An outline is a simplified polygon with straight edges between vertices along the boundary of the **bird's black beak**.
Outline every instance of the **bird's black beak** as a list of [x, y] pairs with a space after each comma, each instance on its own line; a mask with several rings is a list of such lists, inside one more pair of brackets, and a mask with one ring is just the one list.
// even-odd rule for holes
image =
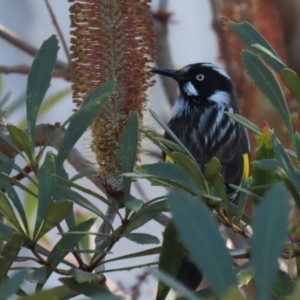
[[151, 72], [162, 75], [173, 78], [179, 82], [183, 81], [184, 79], [183, 75], [178, 71], [176, 70], [164, 68], [153, 68], [151, 71]]

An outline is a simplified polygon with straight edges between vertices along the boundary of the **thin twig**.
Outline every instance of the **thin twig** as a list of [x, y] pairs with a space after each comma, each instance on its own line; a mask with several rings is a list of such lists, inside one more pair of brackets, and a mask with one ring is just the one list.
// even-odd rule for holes
[[[27, 42], [23, 40], [14, 33], [8, 29], [4, 26], [0, 24], [0, 37], [21, 50], [26, 53], [34, 57], [38, 50], [38, 49], [33, 46]], [[57, 69], [65, 70], [65, 71], [69, 69], [69, 65], [59, 60], [57, 60], [55, 67]]]
[[61, 42], [66, 55], [69, 63], [70, 65], [70, 59], [69, 50], [66, 42], [59, 25], [57, 21], [56, 17], [52, 9], [48, 0], [45, 0], [45, 3], [46, 5], [52, 20], [54, 26], [56, 30]]
[[[0, 73], [7, 74], [17, 73], [20, 74], [28, 75], [30, 71], [30, 66], [24, 65], [6, 66], [0, 65]], [[69, 70], [58, 69], [54, 69], [53, 73], [53, 77], [62, 78], [67, 79], [65, 80], [70, 80], [70, 74]]]

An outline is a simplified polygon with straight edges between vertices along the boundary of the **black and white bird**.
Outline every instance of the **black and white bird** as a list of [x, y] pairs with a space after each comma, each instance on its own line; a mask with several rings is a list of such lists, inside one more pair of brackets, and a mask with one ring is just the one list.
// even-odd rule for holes
[[[247, 134], [244, 128], [224, 113], [227, 112], [239, 114], [237, 103], [233, 86], [229, 75], [224, 71], [212, 63], [194, 63], [186, 66], [178, 70], [159, 68], [152, 69], [152, 72], [170, 77], [177, 81], [179, 88], [179, 97], [177, 102], [174, 107], [172, 117], [167, 125], [188, 149], [202, 168], [209, 161], [214, 157], [218, 158], [222, 166], [222, 174], [229, 196], [231, 193], [231, 201], [236, 201], [236, 194], [229, 186], [229, 184], [241, 185], [244, 180], [248, 177], [249, 169], [249, 142]], [[201, 279], [197, 279], [200, 275], [195, 266], [186, 259], [183, 263], [178, 275], [178, 279], [192, 289], [196, 289]], [[164, 138], [171, 140], [170, 136], [165, 133]]]

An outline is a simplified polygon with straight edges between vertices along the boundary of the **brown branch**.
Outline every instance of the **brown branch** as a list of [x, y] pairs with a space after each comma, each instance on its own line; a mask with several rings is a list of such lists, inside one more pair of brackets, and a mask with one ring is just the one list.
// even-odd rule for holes
[[56, 17], [52, 9], [48, 0], [45, 0], [45, 3], [46, 5], [52, 20], [54, 26], [56, 30], [61, 42], [66, 55], [68, 59], [69, 65], [71, 61], [70, 58], [69, 50], [66, 42], [59, 25], [57, 21]]
[[[38, 49], [33, 46], [27, 42], [23, 40], [14, 33], [8, 29], [4, 26], [0, 24], [0, 37], [7, 41], [9, 43], [13, 45], [24, 52], [34, 57], [38, 50]], [[69, 69], [69, 65], [59, 60], [57, 60], [55, 67], [56, 69], [60, 69], [65, 71], [65, 72]]]
[[[28, 75], [30, 71], [30, 66], [24, 65], [6, 66], [0, 65], [0, 73], [7, 74], [17, 73], [20, 74]], [[54, 69], [53, 73], [53, 77], [62, 78], [67, 79], [65, 80], [70, 80], [70, 74], [69, 70], [58, 69]]]

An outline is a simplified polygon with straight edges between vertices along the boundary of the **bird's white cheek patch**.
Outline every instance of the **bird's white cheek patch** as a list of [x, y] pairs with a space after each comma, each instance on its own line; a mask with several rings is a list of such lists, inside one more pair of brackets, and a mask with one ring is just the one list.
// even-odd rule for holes
[[184, 86], [184, 90], [187, 95], [190, 96], [197, 96], [199, 95], [193, 84], [191, 82], [187, 82]]
[[227, 92], [221, 91], [216, 91], [213, 95], [208, 98], [210, 100], [218, 104], [228, 104], [230, 101], [230, 96]]

